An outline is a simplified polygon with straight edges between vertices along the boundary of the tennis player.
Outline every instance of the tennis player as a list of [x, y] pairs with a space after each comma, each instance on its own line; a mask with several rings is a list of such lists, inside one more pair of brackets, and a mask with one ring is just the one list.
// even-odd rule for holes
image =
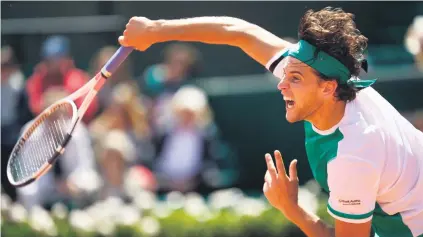
[[362, 68], [366, 69], [364, 55], [368, 40], [357, 29], [353, 20], [353, 15], [340, 9], [326, 8], [319, 11], [308, 11], [300, 21], [298, 34], [300, 40], [295, 44], [289, 43], [258, 26], [240, 19], [228, 17], [202, 17], [168, 20], [151, 20], [144, 17], [132, 17], [118, 41], [125, 46], [131, 46], [141, 51], [148, 49], [152, 44], [169, 41], [187, 41], [226, 45], [238, 47], [273, 73], [280, 81], [277, 87], [281, 92], [286, 104], [286, 119], [290, 122], [304, 121], [306, 151], [315, 179], [329, 194], [327, 210], [336, 219], [334, 227], [329, 226], [316, 216], [304, 210], [298, 203], [298, 179], [295, 160], [290, 164], [288, 176], [285, 170], [280, 152], [275, 150], [276, 168], [270, 154], [265, 155], [268, 168], [263, 189], [268, 201], [301, 229], [307, 236], [318, 237], [332, 236], [341, 237], [369, 237], [372, 228], [379, 237], [394, 237], [423, 236], [423, 134], [414, 127], [391, 105], [371, 87], [375, 80], [359, 80], [358, 76]]

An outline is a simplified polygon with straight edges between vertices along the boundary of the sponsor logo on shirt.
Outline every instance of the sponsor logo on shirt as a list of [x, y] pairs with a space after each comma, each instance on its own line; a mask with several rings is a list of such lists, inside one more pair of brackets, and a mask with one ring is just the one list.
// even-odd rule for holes
[[361, 200], [357, 199], [351, 200], [346, 200], [340, 199], [338, 200], [341, 205], [346, 205], [344, 206], [353, 205], [361, 205]]

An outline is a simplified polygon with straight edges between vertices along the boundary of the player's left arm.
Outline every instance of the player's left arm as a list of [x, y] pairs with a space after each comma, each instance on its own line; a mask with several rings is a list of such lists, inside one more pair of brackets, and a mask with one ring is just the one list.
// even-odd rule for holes
[[267, 158], [268, 168], [268, 173], [265, 178], [268, 187], [265, 191], [266, 198], [291, 221], [295, 224], [309, 237], [370, 237], [371, 229], [371, 221], [376, 201], [376, 194], [379, 182], [379, 177], [377, 169], [370, 163], [365, 160], [352, 157], [338, 157], [328, 163], [328, 184], [330, 191], [330, 195], [328, 203], [328, 211], [335, 219], [335, 226], [331, 226], [326, 223], [316, 215], [307, 211], [300, 206], [293, 198], [298, 195], [294, 190], [293, 186], [297, 185], [289, 180], [296, 180], [296, 167], [291, 164], [289, 177], [285, 173], [282, 158], [275, 155], [276, 161], [278, 167], [277, 172], [271, 160]]
[[289, 218], [292, 222], [298, 226], [308, 237], [349, 237], [353, 236], [358, 237], [370, 237], [371, 221], [368, 221], [364, 223], [351, 223], [336, 219], [335, 222], [335, 226], [331, 226], [323, 221], [322, 219], [313, 213], [307, 211], [299, 206], [296, 211], [296, 215]]
[[330, 192], [327, 209], [330, 215], [335, 218], [335, 229], [336, 235], [341, 237], [346, 236], [370, 236], [371, 228], [371, 223], [376, 203], [377, 192], [379, 188], [380, 174], [379, 168], [368, 159], [349, 155], [342, 155], [334, 159], [328, 163], [327, 168], [328, 177], [327, 179]]
[[307, 233], [312, 233], [307, 236], [312, 236], [318, 228], [327, 228], [330, 235], [325, 236], [344, 237], [354, 236], [357, 237], [369, 237], [371, 233], [371, 223], [375, 206], [377, 193], [379, 182], [379, 173], [377, 167], [367, 160], [351, 156], [339, 156], [327, 164], [327, 180], [330, 192], [327, 208], [328, 213], [335, 218], [335, 227], [326, 226], [318, 217], [303, 211], [300, 215], [294, 222]]

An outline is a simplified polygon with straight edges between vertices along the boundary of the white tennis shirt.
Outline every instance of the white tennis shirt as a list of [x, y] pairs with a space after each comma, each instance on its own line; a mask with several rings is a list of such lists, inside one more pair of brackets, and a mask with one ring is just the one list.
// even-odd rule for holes
[[[338, 124], [325, 131], [321, 131], [308, 122], [304, 122], [305, 128], [305, 141], [306, 151], [313, 175], [317, 181], [329, 194], [327, 210], [334, 218], [351, 223], [362, 223], [372, 220], [372, 227], [379, 237], [396, 237], [423, 236], [423, 133], [417, 129], [407, 120], [386, 100], [376, 91], [370, 87], [360, 91], [354, 101], [347, 103], [344, 116]], [[280, 52], [267, 65], [276, 77], [282, 78], [280, 65], [269, 66], [275, 64], [280, 64]]]

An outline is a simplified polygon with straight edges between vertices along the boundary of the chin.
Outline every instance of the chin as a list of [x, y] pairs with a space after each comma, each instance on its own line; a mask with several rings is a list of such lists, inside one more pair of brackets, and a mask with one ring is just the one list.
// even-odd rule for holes
[[302, 120], [297, 117], [299, 116], [292, 115], [288, 113], [286, 115], [286, 119], [289, 123], [293, 123], [301, 121]]

